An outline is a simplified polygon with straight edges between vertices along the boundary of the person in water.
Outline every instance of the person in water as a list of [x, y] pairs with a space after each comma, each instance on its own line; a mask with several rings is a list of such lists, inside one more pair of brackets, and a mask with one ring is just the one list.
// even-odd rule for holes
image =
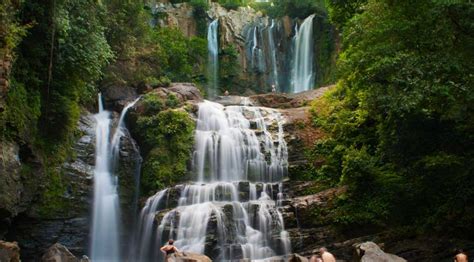
[[321, 247], [319, 250], [321, 258], [323, 262], [336, 262], [334, 255], [327, 251], [328, 250], [324, 247]]
[[460, 249], [455, 253], [457, 253], [455, 257], [454, 256], [454, 261], [457, 262], [468, 262], [468, 258], [465, 252], [461, 249]]
[[168, 244], [167, 244], [159, 249], [164, 253], [165, 257], [165, 261], [167, 261], [170, 255], [174, 254], [175, 253], [180, 251], [174, 246], [174, 241], [173, 239], [169, 239]]

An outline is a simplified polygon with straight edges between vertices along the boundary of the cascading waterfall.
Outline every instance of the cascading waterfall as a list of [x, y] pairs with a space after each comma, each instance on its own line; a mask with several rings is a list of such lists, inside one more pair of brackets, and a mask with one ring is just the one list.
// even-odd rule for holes
[[305, 19], [299, 28], [297, 28], [293, 41], [294, 45], [294, 51], [292, 71], [292, 78], [291, 80], [292, 92], [295, 93], [301, 92], [313, 89], [314, 85], [315, 77], [313, 70], [313, 65], [314, 49], [313, 42], [314, 44], [313, 35], [313, 20], [315, 16], [314, 14]]
[[273, 109], [249, 106], [225, 106], [208, 101], [199, 104], [198, 117], [195, 138], [195, 150], [193, 158], [194, 170], [196, 177], [194, 183], [178, 186], [159, 192], [148, 200], [140, 215], [139, 261], [161, 261], [161, 256], [156, 251], [158, 246], [162, 244], [169, 238], [175, 239], [175, 245], [180, 249], [188, 252], [203, 253], [218, 261], [231, 261], [243, 259], [259, 260], [274, 256], [282, 256], [288, 254], [291, 249], [288, 234], [285, 230], [282, 216], [278, 209], [283, 197], [281, 181], [287, 174], [287, 149], [283, 131], [283, 119], [279, 112]]
[[218, 19], [214, 19], [209, 25], [207, 34], [208, 46], [208, 75], [209, 79], [208, 86], [208, 96], [213, 97], [217, 94], [218, 80], [218, 69], [219, 71], [218, 64]]
[[91, 261], [120, 261], [119, 238], [119, 223], [120, 217], [118, 191], [117, 190], [117, 177], [113, 175], [113, 170], [119, 149], [120, 139], [123, 136], [125, 128], [123, 122], [126, 113], [138, 100], [138, 99], [126, 106], [123, 110], [115, 132], [110, 140], [111, 121], [110, 112], [104, 110], [102, 102], [101, 96], [99, 93], [99, 112], [94, 116], [96, 121], [96, 154], [94, 174], [94, 188], [93, 215], [91, 237]]

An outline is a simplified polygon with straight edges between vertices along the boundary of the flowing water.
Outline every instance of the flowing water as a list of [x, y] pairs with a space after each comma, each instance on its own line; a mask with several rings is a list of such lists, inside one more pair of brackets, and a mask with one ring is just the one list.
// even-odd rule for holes
[[279, 81], [278, 63], [277, 54], [277, 49], [275, 43], [275, 38], [276, 24], [274, 19], [271, 19], [271, 24], [267, 30], [267, 36], [270, 54], [271, 76], [271, 85], [274, 86], [276, 91], [281, 91]]
[[209, 80], [208, 85], [208, 97], [213, 97], [217, 94], [218, 80], [218, 72], [219, 68], [218, 61], [218, 20], [216, 19], [210, 23], [208, 27], [207, 37], [208, 43], [208, 71], [209, 69], [208, 76]]
[[243, 258], [254, 260], [261, 260], [274, 256], [281, 256], [289, 253], [291, 248], [288, 234], [285, 230], [282, 216], [277, 208], [283, 198], [281, 181], [287, 174], [287, 149], [283, 131], [283, 118], [277, 110], [247, 105], [225, 107], [214, 102], [206, 101], [199, 105], [193, 161], [195, 177], [194, 182], [160, 191], [148, 199], [140, 215], [140, 234], [138, 238], [138, 261], [159, 261], [163, 258], [158, 254], [157, 247], [163, 244], [170, 238], [175, 239], [175, 245], [181, 250], [188, 252], [203, 253], [218, 261], [237, 261]]
[[118, 183], [117, 178], [113, 172], [114, 163], [117, 159], [120, 141], [125, 129], [123, 122], [127, 110], [136, 103], [138, 99], [126, 106], [123, 110], [116, 129], [111, 140], [111, 117], [110, 112], [104, 110], [100, 93], [99, 96], [99, 112], [94, 116], [96, 121], [96, 145], [94, 179], [93, 214], [91, 237], [91, 261], [120, 261], [119, 238], [120, 229], [119, 224], [120, 219], [119, 200], [117, 188]]
[[313, 20], [315, 16], [314, 14], [305, 19], [299, 28], [297, 28], [296, 33], [294, 37], [294, 52], [292, 72], [292, 78], [291, 82], [292, 88], [292, 92], [295, 93], [301, 92], [313, 89], [315, 80], [315, 76], [313, 70], [314, 45], [313, 32]]

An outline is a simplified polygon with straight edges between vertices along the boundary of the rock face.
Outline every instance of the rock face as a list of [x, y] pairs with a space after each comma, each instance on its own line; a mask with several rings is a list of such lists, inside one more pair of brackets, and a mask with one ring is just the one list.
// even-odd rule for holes
[[174, 27], [179, 29], [185, 36], [189, 37], [197, 35], [197, 23], [193, 15], [193, 7], [186, 3], [179, 4], [163, 3], [158, 3], [155, 7], [157, 12], [164, 13], [167, 15], [164, 18], [157, 21], [161, 27]]
[[20, 262], [20, 249], [18, 246], [17, 242], [7, 242], [0, 240], [0, 261], [3, 262]]
[[[212, 2], [208, 14], [212, 20], [219, 19], [220, 27], [220, 40], [219, 42], [225, 46], [236, 44], [242, 47], [245, 45], [245, 38], [243, 35], [244, 27], [259, 18], [264, 16], [259, 12], [257, 12], [253, 9], [249, 7], [240, 7], [236, 10], [228, 10], [218, 4], [218, 3]], [[244, 50], [239, 50], [241, 54], [245, 54]]]
[[355, 246], [357, 255], [359, 256], [361, 262], [406, 262], [406, 260], [398, 256], [392, 254], [386, 253], [376, 244], [373, 242], [363, 242], [365, 243], [358, 244]]
[[21, 194], [23, 187], [21, 180], [20, 173], [21, 166], [19, 156], [19, 146], [12, 142], [0, 142], [0, 215], [0, 238], [1, 238], [6, 229], [1, 226], [10, 224], [10, 218], [16, 216], [19, 211], [19, 206], [21, 198]]

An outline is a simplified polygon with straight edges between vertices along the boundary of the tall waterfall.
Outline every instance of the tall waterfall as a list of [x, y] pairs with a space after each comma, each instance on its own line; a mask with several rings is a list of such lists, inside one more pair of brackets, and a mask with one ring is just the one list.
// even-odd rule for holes
[[280, 91], [279, 79], [277, 54], [277, 48], [275, 44], [275, 30], [276, 26], [274, 18], [273, 20], [272, 18], [270, 27], [267, 29], [268, 37], [268, 41], [270, 54], [271, 74], [271, 85], [273, 85], [274, 86], [276, 90]]
[[294, 37], [294, 52], [292, 72], [292, 78], [291, 82], [292, 88], [292, 92], [296, 93], [309, 90], [314, 87], [315, 75], [314, 77], [313, 66], [314, 49], [313, 42], [314, 44], [313, 35], [313, 20], [315, 16], [314, 14], [305, 19], [297, 31]]
[[241, 259], [257, 260], [289, 254], [291, 250], [288, 234], [285, 230], [282, 216], [278, 209], [283, 197], [281, 180], [286, 176], [288, 153], [283, 131], [283, 119], [279, 112], [273, 109], [245, 105], [239, 106], [225, 106], [208, 101], [199, 104], [197, 126], [195, 136], [195, 150], [193, 158], [195, 182], [166, 189], [148, 199], [140, 215], [140, 229], [138, 261], [161, 261], [162, 257], [157, 250], [159, 245], [164, 244], [168, 238], [174, 238], [176, 247], [186, 252], [204, 253], [216, 261], [233, 261]]
[[110, 135], [111, 125], [111, 121], [110, 112], [104, 110], [101, 97], [99, 93], [99, 112], [94, 116], [96, 121], [96, 145], [94, 177], [93, 216], [91, 234], [91, 257], [92, 261], [120, 261], [119, 238], [119, 223], [120, 217], [119, 204], [119, 200], [117, 188], [118, 183], [117, 178], [113, 173], [113, 168], [117, 159], [116, 155], [124, 127], [123, 123], [124, 117], [128, 109], [136, 103], [138, 99], [126, 106], [123, 110], [116, 130], [111, 139]]
[[208, 96], [213, 97], [216, 95], [218, 86], [218, 69], [219, 71], [218, 62], [218, 19], [216, 19], [210, 23], [208, 27], [207, 37], [208, 43], [208, 75], [209, 79], [208, 84]]

